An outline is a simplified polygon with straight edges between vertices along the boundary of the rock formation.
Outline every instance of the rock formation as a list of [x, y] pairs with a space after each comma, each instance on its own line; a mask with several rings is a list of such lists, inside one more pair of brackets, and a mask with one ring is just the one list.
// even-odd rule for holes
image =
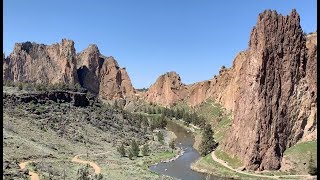
[[32, 82], [46, 84], [53, 84], [57, 83], [74, 84], [78, 82], [76, 71], [76, 60], [75, 55], [74, 42], [70, 40], [63, 39], [60, 44], [54, 44], [50, 46], [28, 42], [22, 43], [16, 43], [13, 52], [6, 58], [4, 62], [3, 77], [4, 81], [23, 82]]
[[233, 124], [226, 140], [222, 143], [222, 147], [228, 152], [238, 155], [249, 169], [259, 170], [280, 168], [281, 160], [284, 150], [297, 142], [303, 137], [314, 131], [316, 127], [316, 121], [315, 117], [316, 111], [316, 94], [315, 90], [316, 76], [314, 67], [316, 66], [315, 49], [308, 54], [308, 50], [306, 46], [306, 39], [300, 26], [300, 17], [294, 9], [289, 16], [283, 16], [278, 14], [274, 11], [267, 10], [259, 15], [257, 25], [252, 30], [249, 44], [249, 48], [246, 52], [247, 56], [242, 68], [243, 73], [239, 75], [242, 81], [235, 99]]
[[44, 104], [49, 101], [70, 103], [75, 106], [80, 107], [85, 107], [89, 105], [89, 100], [86, 95], [86, 93], [73, 92], [69, 91], [53, 91], [51, 92], [47, 92], [22, 94], [19, 95], [6, 93], [3, 94], [3, 99], [5, 99], [14, 103], [15, 104], [17, 104], [21, 102], [25, 103], [29, 103], [32, 102], [37, 103]]
[[145, 97], [147, 101], [159, 103], [164, 105], [168, 105], [177, 102], [181, 101], [186, 97], [187, 93], [187, 87], [183, 84], [181, 83], [181, 79], [179, 75], [175, 72], [169, 72], [165, 74], [160, 76], [156, 81], [148, 90], [145, 95]]
[[78, 66], [77, 69], [79, 80], [80, 85], [85, 88], [89, 90], [91, 92], [95, 94], [99, 94], [100, 76], [100, 71], [104, 62], [104, 58], [100, 57], [100, 52], [97, 46], [95, 45], [89, 45], [89, 47], [78, 54], [77, 55], [77, 61]]
[[135, 94], [135, 90], [132, 85], [129, 77], [125, 69], [126, 68], [120, 68], [116, 60], [112, 57], [108, 57], [103, 64], [102, 67], [100, 74], [100, 85], [99, 96], [102, 98], [106, 99], [125, 98], [131, 96]]
[[55, 84], [60, 83], [69, 85], [79, 83], [83, 87], [87, 89], [92, 93], [106, 99], [122, 98], [131, 96], [135, 94], [135, 90], [132, 85], [129, 77], [125, 69], [119, 67], [117, 62], [113, 57], [105, 58], [101, 55], [97, 46], [95, 45], [89, 45], [89, 47], [78, 54], [76, 54], [73, 41], [64, 39], [60, 44], [46, 45], [28, 42], [15, 44], [14, 51], [6, 58], [3, 53], [3, 77], [4, 81], [23, 82], [46, 84]]

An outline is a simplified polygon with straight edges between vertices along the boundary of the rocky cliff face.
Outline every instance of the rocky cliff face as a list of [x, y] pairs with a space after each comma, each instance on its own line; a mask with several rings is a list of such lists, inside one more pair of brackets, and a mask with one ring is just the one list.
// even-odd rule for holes
[[16, 43], [13, 51], [5, 61], [4, 60], [3, 78], [5, 81], [24, 82], [30, 82], [50, 84], [60, 83], [73, 84], [78, 81], [76, 71], [76, 60], [75, 55], [74, 42], [70, 40], [63, 39], [60, 44], [54, 44], [50, 46], [46, 46], [46, 45], [27, 42], [23, 43]]
[[[252, 30], [249, 43], [249, 48], [245, 51], [239, 53], [236, 57], [231, 68], [224, 68], [220, 70], [219, 75], [210, 80], [186, 86], [179, 81], [177, 87], [171, 85], [174, 78], [164, 78], [167, 76], [161, 76], [154, 85], [152, 85], [147, 93], [147, 100], [166, 105], [182, 100], [186, 101], [193, 106], [199, 104], [209, 98], [221, 103], [226, 109], [233, 112], [233, 124], [227, 137], [221, 144], [224, 150], [241, 158], [248, 169], [259, 170], [280, 168], [284, 150], [298, 142], [316, 138], [316, 97], [316, 73], [317, 59], [316, 33], [305, 36], [300, 26], [300, 17], [294, 9], [289, 16], [280, 15], [275, 11], [267, 10], [259, 15], [257, 24]], [[170, 89], [178, 89], [173, 91]]]
[[99, 96], [105, 99], [124, 98], [131, 96], [135, 94], [135, 90], [132, 85], [129, 77], [125, 69], [124, 68], [120, 68], [116, 60], [112, 57], [107, 57], [102, 67], [100, 75], [100, 85]]
[[148, 90], [145, 95], [145, 99], [150, 102], [161, 103], [159, 104], [168, 105], [177, 102], [182, 101], [186, 96], [188, 91], [186, 86], [181, 82], [181, 79], [179, 75], [175, 72], [169, 72], [165, 74], [160, 76], [156, 81]]
[[100, 71], [104, 62], [104, 58], [100, 58], [100, 52], [97, 46], [95, 45], [89, 45], [89, 47], [78, 54], [77, 55], [77, 61], [78, 67], [77, 74], [78, 72], [79, 81], [81, 86], [87, 89], [91, 92], [95, 94], [99, 94], [100, 76]]
[[86, 49], [77, 54], [74, 47], [74, 41], [63, 39], [60, 44], [46, 45], [27, 42], [25, 43], [17, 43], [14, 48], [14, 50], [6, 59], [3, 53], [3, 77], [4, 81], [23, 82], [29, 82], [43, 84], [54, 84], [59, 83], [68, 84], [74, 84], [79, 83], [83, 87], [105, 99], [122, 98], [134, 95], [135, 92], [125, 68], [120, 68], [114, 57], [103, 58], [96, 45], [91, 45]]
[[315, 49], [308, 54], [308, 49], [306, 46], [306, 38], [303, 34], [300, 24], [299, 16], [294, 9], [289, 16], [283, 16], [278, 14], [274, 11], [267, 10], [259, 15], [257, 25], [252, 30], [246, 59], [242, 67], [244, 72], [240, 76], [242, 82], [239, 88], [239, 93], [235, 99], [233, 124], [227, 139], [221, 144], [225, 150], [242, 158], [246, 166], [250, 169], [259, 170], [280, 168], [282, 155], [286, 147], [291, 146], [314, 131], [316, 127], [316, 121], [315, 116], [316, 112], [315, 71], [311, 71], [311, 65], [316, 66]]

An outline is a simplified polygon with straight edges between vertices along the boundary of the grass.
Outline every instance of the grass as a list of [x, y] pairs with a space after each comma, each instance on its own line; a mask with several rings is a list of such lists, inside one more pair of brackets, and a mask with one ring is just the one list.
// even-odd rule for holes
[[187, 112], [190, 112], [191, 111], [191, 107], [185, 102], [177, 102], [179, 103], [175, 103], [172, 108], [175, 109], [182, 109]]
[[[66, 173], [67, 179], [75, 179], [76, 175], [78, 169], [85, 166], [82, 164], [70, 162], [75, 155], [81, 154], [85, 154], [88, 150], [91, 154], [88, 159], [96, 163], [100, 166], [104, 179], [126, 179], [130, 176], [130, 179], [172, 179], [172, 178], [164, 176], [151, 172], [148, 168], [148, 166], [159, 161], [169, 159], [175, 156], [177, 152], [166, 151], [169, 147], [160, 149], [161, 146], [158, 142], [151, 141], [159, 144], [155, 147], [149, 147], [154, 149], [152, 155], [136, 159], [132, 161], [127, 158], [121, 158], [116, 150], [117, 144], [117, 140], [125, 139], [122, 137], [115, 139], [112, 131], [106, 131], [93, 126], [85, 121], [77, 120], [77, 116], [81, 113], [73, 112], [74, 116], [67, 116], [76, 120], [72, 121], [70, 125], [74, 131], [73, 135], [80, 135], [84, 132], [87, 132], [86, 139], [88, 143], [86, 144], [80, 141], [71, 141], [66, 134], [60, 137], [58, 133], [49, 128], [42, 130], [36, 123], [40, 120], [31, 116], [27, 116], [22, 112], [26, 111], [21, 107], [18, 113], [13, 115], [5, 111], [3, 115], [4, 134], [4, 141], [3, 145], [4, 151], [3, 156], [5, 160], [12, 162], [16, 161], [20, 162], [28, 160], [36, 161], [33, 166], [28, 164], [26, 169], [35, 170], [39, 174], [41, 179], [49, 179], [48, 167], [56, 179], [62, 179], [63, 170], [66, 166]], [[102, 157], [96, 158], [93, 154], [102, 152], [111, 152]], [[80, 108], [76, 108], [73, 111], [84, 111]], [[18, 171], [18, 168], [12, 168], [8, 170], [15, 169]], [[54, 158], [49, 158], [45, 156], [51, 156]], [[37, 162], [42, 159], [44, 162]], [[89, 171], [93, 172], [92, 167]], [[55, 116], [61, 116], [56, 113]], [[82, 159], [84, 155], [79, 158]], [[45, 106], [39, 106], [42, 108]]]
[[308, 142], [298, 143], [291, 147], [287, 149], [284, 153], [284, 155], [293, 155], [291, 154], [297, 155], [303, 158], [305, 157], [305, 154], [313, 154], [315, 158], [317, 154], [317, 141], [306, 141]]
[[195, 169], [200, 170], [204, 172], [216, 175], [222, 177], [232, 177], [238, 179], [249, 179], [253, 180], [262, 179], [272, 179], [270, 178], [264, 178], [252, 176], [241, 174], [231, 170], [216, 162], [212, 159], [211, 154], [210, 154], [206, 156], [199, 159], [199, 160], [192, 164], [192, 169]]
[[214, 136], [216, 141], [219, 142], [220, 142], [225, 138], [226, 134], [228, 131], [230, 127], [232, 122], [230, 117], [226, 116], [225, 115], [219, 123], [218, 121], [218, 124], [213, 128], [214, 130]]
[[237, 168], [241, 167], [242, 165], [242, 164], [241, 160], [237, 157], [232, 157], [228, 154], [225, 152], [221, 150], [217, 150], [216, 149], [215, 154], [218, 158], [223, 160], [227, 162], [230, 167], [231, 165], [231, 167], [236, 169]]
[[213, 125], [214, 135], [215, 139], [217, 142], [221, 142], [224, 138], [232, 122], [231, 119], [231, 114], [226, 113], [226, 111], [220, 104], [215, 102], [212, 100], [207, 100], [195, 108], [195, 109], [197, 113], [205, 118], [207, 122]]
[[312, 155], [313, 158], [315, 162], [316, 165], [317, 163], [317, 141], [308, 141], [306, 142], [298, 143], [291, 147], [285, 150], [283, 159], [284, 158], [285, 160], [290, 162], [286, 170], [293, 173], [298, 174], [307, 174], [308, 170], [309, 161]]
[[[49, 179], [49, 175], [48, 171], [52, 172], [51, 174], [50, 172], [50, 177], [54, 179], [63, 179], [63, 176], [67, 179], [73, 180], [75, 176], [76, 178], [78, 169], [83, 168], [86, 166], [83, 164], [72, 163], [72, 162], [65, 160], [67, 161], [55, 160], [45, 160], [41, 162], [31, 163], [27, 164], [27, 169], [37, 173], [40, 177], [42, 179]], [[90, 174], [93, 174], [93, 170], [91, 167], [89, 170]]]
[[202, 116], [206, 119], [208, 123], [212, 123], [215, 125], [217, 124], [219, 120], [217, 119], [223, 115], [223, 109], [221, 105], [211, 100], [208, 100], [199, 105], [200, 106], [195, 107], [196, 113]]

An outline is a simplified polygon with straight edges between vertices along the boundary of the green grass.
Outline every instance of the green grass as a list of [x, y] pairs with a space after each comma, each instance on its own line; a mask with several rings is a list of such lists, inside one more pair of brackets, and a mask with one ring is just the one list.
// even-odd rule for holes
[[237, 168], [241, 167], [242, 165], [242, 164], [241, 160], [237, 157], [232, 157], [228, 154], [225, 152], [221, 150], [217, 150], [216, 149], [215, 154], [218, 158], [223, 160], [227, 162], [230, 167], [231, 165], [231, 167], [236, 169]]
[[220, 122], [215, 126], [214, 126], [213, 130], [214, 128], [214, 136], [217, 142], [221, 142], [224, 138], [231, 125], [232, 121], [231, 123], [231, 118], [227, 116], [224, 116]]
[[307, 141], [309, 142], [298, 143], [291, 147], [287, 149], [284, 153], [284, 155], [289, 155], [293, 154], [298, 155], [302, 157], [305, 157], [305, 154], [313, 154], [315, 158], [317, 154], [317, 141]]
[[148, 170], [148, 166], [149, 166], [156, 163], [161, 161], [164, 160], [170, 159], [176, 156], [177, 154], [176, 152], [168, 151], [163, 151], [165, 152], [156, 153], [149, 156], [146, 156], [141, 159], [142, 163], [143, 161], [143, 165], [142, 167], [147, 170]]
[[195, 108], [196, 112], [201, 116], [205, 118], [207, 122], [213, 125], [214, 135], [215, 138], [217, 142], [221, 142], [224, 138], [226, 134], [226, 133], [231, 125], [231, 114], [227, 114], [225, 109], [218, 103], [217, 103], [212, 100], [207, 100]]
[[238, 179], [249, 179], [253, 180], [260, 179], [272, 179], [270, 178], [264, 178], [252, 176], [247, 175], [238, 173], [229, 169], [218, 163], [213, 160], [212, 159], [211, 154], [201, 158], [192, 165], [192, 168], [195, 169], [201, 169], [207, 172], [208, 173], [216, 175], [222, 177], [232, 177]]
[[[42, 179], [49, 179], [49, 174], [47, 171], [50, 170], [55, 173], [50, 175], [52, 179], [63, 179], [63, 175], [65, 172], [65, 178], [71, 180], [75, 178], [73, 177], [77, 177], [77, 170], [86, 166], [83, 164], [73, 163], [69, 161], [53, 160], [45, 160], [42, 162], [35, 162], [34, 164], [30, 163], [28, 164], [26, 168], [32, 171], [37, 173], [40, 177]], [[90, 175], [91, 174], [95, 173], [94, 172], [92, 168], [89, 168]]]
[[175, 104], [174, 104], [172, 108], [175, 109], [182, 109], [187, 112], [190, 112], [191, 111], [191, 107], [185, 102], [179, 102]]
[[195, 108], [197, 113], [198, 114], [204, 117], [208, 123], [213, 123], [214, 125], [218, 123], [218, 118], [222, 116], [223, 114], [223, 110], [221, 105], [211, 100], [207, 100]]
[[285, 150], [283, 158], [290, 162], [291, 162], [291, 167], [287, 169], [289, 169], [289, 171], [295, 174], [307, 174], [308, 170], [309, 161], [312, 155], [313, 158], [315, 162], [316, 165], [317, 161], [317, 141], [309, 141], [307, 142], [298, 143], [291, 147]]

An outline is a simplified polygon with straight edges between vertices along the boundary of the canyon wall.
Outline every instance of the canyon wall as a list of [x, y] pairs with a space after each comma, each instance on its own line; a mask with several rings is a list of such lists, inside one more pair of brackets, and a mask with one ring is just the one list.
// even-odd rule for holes
[[124, 98], [126, 97], [133, 96], [135, 92], [125, 68], [120, 68], [114, 57], [105, 57], [101, 55], [97, 45], [89, 45], [89, 47], [77, 54], [74, 47], [74, 41], [63, 39], [61, 43], [50, 45], [38, 44], [29, 42], [21, 43], [16, 43], [13, 52], [7, 57], [3, 56], [3, 80], [5, 81], [34, 83], [41, 84], [61, 84], [74, 85], [78, 83], [83, 87], [87, 89], [92, 93], [95, 94], [104, 99]]

